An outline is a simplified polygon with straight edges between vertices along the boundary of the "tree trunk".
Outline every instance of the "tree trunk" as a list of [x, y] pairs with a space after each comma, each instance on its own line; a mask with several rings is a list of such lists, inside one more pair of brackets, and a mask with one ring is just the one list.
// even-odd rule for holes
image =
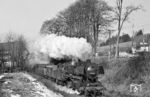
[[96, 44], [97, 44], [94, 40], [93, 51], [94, 55], [97, 51]]
[[115, 58], [116, 60], [119, 56], [119, 37], [117, 37], [117, 42], [116, 47]]
[[109, 45], [110, 49], [109, 54], [109, 61], [111, 58], [111, 41], [110, 43], [111, 32], [109, 32]]
[[94, 42], [94, 50], [93, 48], [94, 51], [94, 55], [97, 51], [97, 47], [98, 35], [98, 31], [97, 24], [94, 24], [93, 26], [93, 30]]
[[116, 46], [116, 51], [115, 54], [116, 52], [115, 57], [116, 60], [119, 56], [119, 42], [121, 29], [121, 13], [122, 9], [120, 9], [119, 12], [120, 13], [118, 23], [118, 33]]
[[116, 47], [116, 53], [115, 51], [116, 55], [115, 53], [115, 59], [117, 59], [119, 55], [119, 42], [121, 29], [121, 24], [123, 24], [123, 21], [121, 21], [122, 17], [122, 6], [123, 0], [121, 0], [117, 2], [119, 4], [118, 7], [119, 14], [118, 19], [118, 33]]
[[119, 20], [118, 27], [118, 33], [116, 46], [115, 58], [116, 60], [119, 56], [119, 42], [121, 29], [120, 26], [120, 22]]

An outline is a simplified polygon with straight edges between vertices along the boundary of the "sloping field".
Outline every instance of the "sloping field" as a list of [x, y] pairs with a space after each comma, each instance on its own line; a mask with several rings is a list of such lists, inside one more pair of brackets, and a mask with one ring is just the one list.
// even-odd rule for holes
[[[128, 42], [120, 43], [119, 46], [120, 51], [127, 51], [130, 47], [131, 49], [132, 43], [131, 41], [130, 41]], [[97, 48], [97, 51], [102, 53], [107, 54], [110, 48], [109, 45], [108, 46], [104, 46], [100, 47]], [[113, 45], [112, 48], [113, 50]]]

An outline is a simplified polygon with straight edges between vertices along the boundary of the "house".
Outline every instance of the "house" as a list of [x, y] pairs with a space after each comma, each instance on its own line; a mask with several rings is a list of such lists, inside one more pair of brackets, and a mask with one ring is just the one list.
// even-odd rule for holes
[[0, 68], [3, 67], [13, 67], [17, 66], [21, 68], [23, 68], [25, 63], [26, 63], [26, 59], [27, 59], [28, 52], [26, 48], [26, 45], [21, 41], [13, 41], [15, 42], [0, 43]]
[[132, 51], [133, 53], [145, 51], [148, 52], [150, 52], [150, 41], [149, 37], [150, 35], [148, 34], [144, 34], [146, 35], [140, 35], [135, 37], [134, 40], [134, 44], [132, 48]]
[[2, 65], [2, 64], [6, 66], [7, 67], [11, 67], [12, 65], [16, 65], [16, 59], [18, 51], [18, 47], [19, 43], [17, 42], [8, 42], [6, 43], [0, 43], [0, 65]]

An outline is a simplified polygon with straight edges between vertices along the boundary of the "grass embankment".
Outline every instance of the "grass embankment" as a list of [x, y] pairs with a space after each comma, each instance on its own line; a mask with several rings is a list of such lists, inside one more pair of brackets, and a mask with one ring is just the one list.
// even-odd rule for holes
[[[150, 71], [150, 57], [144, 56], [145, 57], [128, 58], [120, 58], [117, 60], [113, 60], [107, 61], [107, 58], [100, 58], [99, 61], [97, 57], [96, 62], [100, 64], [101, 65], [105, 65], [105, 74], [101, 80], [100, 80], [105, 87], [106, 87], [109, 92], [110, 93], [112, 94], [111, 97], [150, 97]], [[134, 94], [130, 92], [130, 85], [131, 83], [142, 84], [142, 92], [138, 94], [134, 95]]]
[[[119, 50], [122, 52], [126, 51], [132, 47], [132, 42], [130, 41], [128, 42], [120, 43], [119, 46]], [[105, 55], [108, 54], [109, 50], [110, 50], [110, 46], [108, 45], [106, 46], [99, 47], [98, 46], [97, 51]], [[113, 46], [111, 46], [111, 49], [113, 49]], [[114, 44], [114, 46], [115, 46], [115, 45]]]

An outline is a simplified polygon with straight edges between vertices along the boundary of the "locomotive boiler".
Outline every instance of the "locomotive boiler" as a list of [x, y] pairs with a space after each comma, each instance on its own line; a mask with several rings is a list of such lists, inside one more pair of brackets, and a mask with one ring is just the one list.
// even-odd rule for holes
[[49, 64], [38, 64], [34, 67], [34, 71], [39, 74], [47, 78], [49, 78], [54, 81], [58, 84], [61, 85], [66, 86], [75, 90], [77, 90], [82, 94], [86, 95], [88, 97], [95, 97], [103, 94], [103, 92], [105, 89], [102, 84], [98, 81], [98, 76], [104, 74], [104, 70], [102, 66], [100, 66], [97, 64], [93, 63], [89, 60], [88, 60], [84, 62], [80, 60], [69, 60], [63, 59], [59, 60], [55, 59], [51, 59], [51, 63]]

